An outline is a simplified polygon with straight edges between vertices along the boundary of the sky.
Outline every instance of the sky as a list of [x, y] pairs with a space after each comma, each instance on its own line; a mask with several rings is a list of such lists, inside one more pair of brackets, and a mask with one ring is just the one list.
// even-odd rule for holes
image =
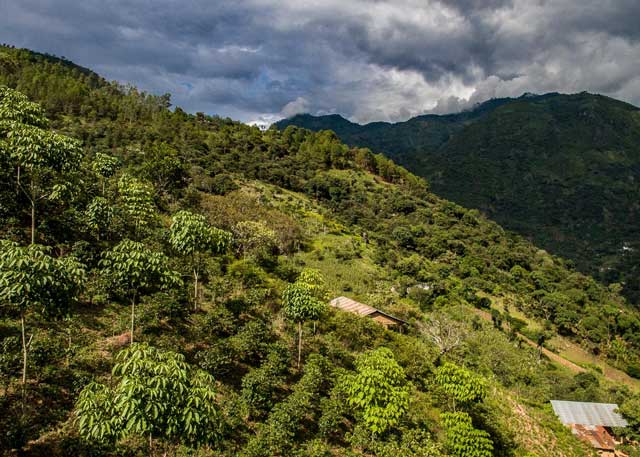
[[640, 0], [220, 0], [0, 0], [0, 42], [63, 56], [112, 80], [134, 84], [143, 90], [159, 94], [172, 93], [172, 103], [188, 111], [226, 116], [246, 122], [269, 122], [303, 112], [315, 114], [338, 113], [355, 122], [401, 121], [420, 114], [457, 112], [489, 98], [556, 91], [567, 93], [586, 91], [605, 94], [640, 106]]

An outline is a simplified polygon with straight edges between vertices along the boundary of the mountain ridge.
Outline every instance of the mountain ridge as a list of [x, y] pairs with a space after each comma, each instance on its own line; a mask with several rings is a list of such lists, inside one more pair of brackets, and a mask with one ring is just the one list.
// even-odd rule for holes
[[274, 125], [279, 129], [294, 124], [314, 130], [338, 128], [336, 133], [349, 145], [366, 147], [385, 154], [413, 172], [427, 179], [435, 192], [464, 206], [479, 209], [506, 227], [528, 237], [550, 251], [575, 260], [579, 268], [609, 283], [624, 282], [626, 295], [636, 303], [640, 298], [640, 285], [634, 264], [638, 250], [640, 219], [635, 208], [635, 198], [640, 196], [640, 189], [635, 184], [639, 178], [640, 107], [605, 96], [582, 92], [574, 94], [549, 93], [541, 95], [491, 100], [479, 106], [478, 110], [443, 116], [433, 115], [415, 117], [405, 122], [372, 128], [367, 125], [350, 124], [348, 129], [340, 129], [333, 119], [298, 117]]
[[455, 118], [473, 113], [477, 113], [491, 110], [508, 103], [519, 100], [541, 100], [547, 98], [562, 96], [566, 97], [587, 95], [597, 97], [602, 97], [623, 104], [627, 105], [640, 111], [640, 107], [628, 102], [622, 101], [606, 95], [585, 91], [570, 93], [552, 91], [541, 94], [526, 92], [517, 97], [493, 97], [462, 110], [446, 113], [433, 113], [429, 112], [417, 115], [402, 121], [373, 121], [362, 123], [350, 120], [340, 113], [318, 114], [314, 114], [307, 112], [297, 113], [274, 122], [273, 125], [277, 126], [281, 123], [285, 127], [296, 120], [300, 120], [312, 119], [319, 122], [323, 119], [334, 119], [341, 120], [348, 124], [358, 128], [379, 125], [390, 125], [392, 126], [425, 119], [432, 119]]

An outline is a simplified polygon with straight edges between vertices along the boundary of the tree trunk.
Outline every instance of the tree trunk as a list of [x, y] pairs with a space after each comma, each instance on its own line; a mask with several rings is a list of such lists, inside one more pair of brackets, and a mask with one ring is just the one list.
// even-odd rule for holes
[[35, 228], [36, 224], [35, 219], [36, 196], [35, 183], [33, 176], [32, 175], [30, 185], [30, 192], [31, 214], [31, 244], [35, 244]]
[[21, 314], [21, 335], [22, 339], [23, 359], [23, 363], [22, 378], [23, 390], [26, 383], [27, 361], [27, 345], [25, 331], [25, 326], [24, 311]]
[[33, 199], [31, 202], [31, 244], [35, 244], [35, 202]]
[[133, 344], [134, 340], [134, 332], [135, 312], [135, 293], [134, 296], [131, 302], [131, 314], [130, 335], [130, 343]]
[[301, 358], [302, 340], [302, 321], [298, 322], [298, 331], [299, 335], [298, 342], [298, 353], [297, 368], [300, 369]]
[[27, 363], [27, 345], [25, 331], [25, 327], [24, 310], [21, 313], [21, 330], [22, 344], [23, 356], [22, 379], [21, 389], [22, 403], [22, 412], [24, 415], [24, 411], [26, 400], [26, 385]]
[[198, 273], [196, 269], [194, 268], [193, 272], [194, 278], [194, 311], [198, 310], [197, 309], [198, 301]]

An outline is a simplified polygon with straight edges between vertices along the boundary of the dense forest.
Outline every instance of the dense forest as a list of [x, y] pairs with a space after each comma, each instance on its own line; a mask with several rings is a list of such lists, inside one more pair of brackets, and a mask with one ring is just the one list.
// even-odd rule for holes
[[378, 122], [360, 126], [337, 115], [319, 117], [300, 115], [278, 123], [279, 128], [294, 125], [317, 131], [327, 129], [335, 131], [341, 140], [355, 147], [368, 147], [377, 152], [382, 152], [414, 173], [427, 179], [435, 193], [466, 207], [478, 209], [504, 227], [523, 235], [551, 253], [573, 260], [579, 270], [607, 283], [623, 284], [623, 293], [633, 304], [640, 305], [640, 287], [638, 269], [640, 250], [640, 214], [638, 210], [640, 157], [640, 108], [607, 97], [585, 93], [570, 95], [552, 93], [544, 95], [527, 94], [515, 99], [493, 99], [465, 112], [443, 116], [427, 115], [394, 124]]
[[[474, 211], [435, 196], [425, 181], [369, 149], [345, 146], [332, 131], [314, 132], [293, 126], [265, 131], [228, 119], [171, 108], [170, 95], [155, 96], [109, 81], [64, 59], [6, 46], [0, 48], [0, 418], [0, 447], [7, 455], [346, 456], [470, 457], [507, 456], [591, 456], [595, 453], [558, 422], [548, 402], [552, 399], [617, 402], [631, 426], [616, 432], [627, 439], [629, 455], [640, 455], [632, 443], [640, 438], [640, 313], [622, 297], [620, 283], [606, 286]], [[343, 294], [407, 321], [404, 327], [391, 331], [372, 320], [328, 307], [327, 300]], [[592, 359], [558, 364], [565, 346]]]

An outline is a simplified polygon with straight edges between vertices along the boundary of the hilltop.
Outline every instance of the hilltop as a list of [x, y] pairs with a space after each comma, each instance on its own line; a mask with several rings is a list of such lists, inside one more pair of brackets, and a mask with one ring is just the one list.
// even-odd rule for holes
[[294, 125], [315, 130], [333, 130], [347, 144], [383, 153], [418, 175], [426, 178], [434, 192], [463, 206], [478, 209], [506, 228], [517, 232], [553, 253], [573, 260], [579, 270], [592, 275], [607, 283], [624, 284], [624, 293], [634, 304], [639, 302], [639, 287], [637, 269], [640, 217], [636, 203], [640, 194], [638, 175], [640, 165], [640, 110], [635, 106], [603, 96], [584, 93], [570, 95], [551, 93], [491, 100], [468, 111], [456, 114], [418, 116], [405, 122], [358, 125], [338, 117], [301, 115], [279, 122], [278, 128]]
[[[66, 61], [25, 50], [0, 47], [0, 141], [3, 165], [0, 183], [0, 301], [0, 381], [0, 447], [10, 455], [172, 455], [419, 456], [468, 455], [469, 449], [479, 456], [592, 456], [593, 452], [558, 422], [547, 403], [554, 398], [619, 403], [634, 425], [625, 434], [637, 437], [637, 378], [640, 373], [640, 315], [618, 292], [575, 270], [570, 262], [551, 254], [481, 215], [433, 194], [425, 181], [381, 155], [342, 143], [335, 134], [293, 127], [265, 132], [228, 119], [170, 108], [170, 97], [147, 94], [106, 80]], [[345, 295], [407, 321], [402, 331], [388, 330], [371, 320], [324, 306], [328, 298]], [[53, 140], [52, 151], [69, 150], [29, 169], [31, 148], [21, 149], [20, 136]], [[560, 343], [594, 359], [568, 361], [543, 355], [564, 351]], [[32, 213], [30, 194], [20, 191], [30, 181], [42, 194]], [[28, 340], [27, 365], [23, 366], [23, 343]], [[44, 113], [19, 95], [41, 104]]]

